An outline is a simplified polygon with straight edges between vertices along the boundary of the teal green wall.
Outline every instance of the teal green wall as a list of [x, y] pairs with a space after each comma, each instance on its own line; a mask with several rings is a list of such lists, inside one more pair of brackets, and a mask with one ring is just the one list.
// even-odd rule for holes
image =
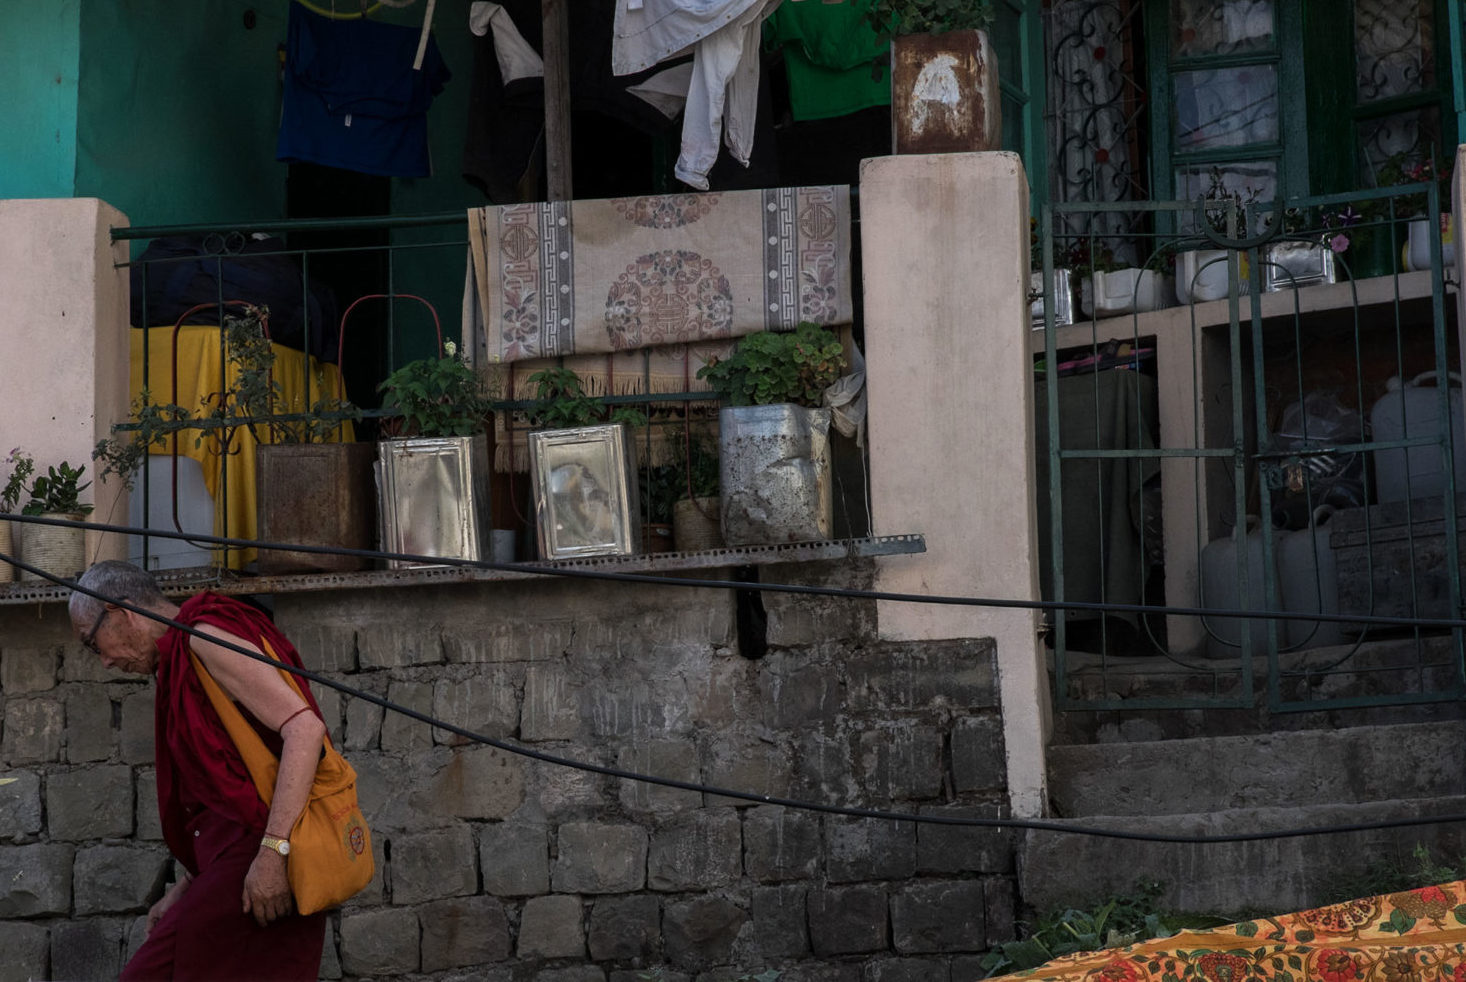
[[[273, 162], [279, 98], [277, 44], [285, 39], [286, 4], [228, 0], [84, 0], [81, 25], [81, 97], [78, 111], [76, 195], [101, 197], [127, 214], [134, 224], [198, 223], [281, 217], [284, 205], [284, 166]], [[252, 31], [244, 27], [244, 11], [254, 9], [258, 21]]]
[[74, 186], [80, 15], [81, 0], [0, 0], [0, 64], [5, 70], [5, 97], [0, 103], [0, 198], [71, 197]]

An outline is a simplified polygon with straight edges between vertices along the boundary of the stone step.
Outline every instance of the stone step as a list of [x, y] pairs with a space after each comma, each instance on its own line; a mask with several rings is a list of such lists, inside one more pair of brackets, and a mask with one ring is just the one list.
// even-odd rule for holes
[[[1417, 845], [1427, 847], [1436, 860], [1466, 856], [1466, 821], [1388, 829], [1204, 845], [1143, 842], [1042, 831], [1027, 831], [1020, 845], [1021, 889], [1025, 904], [1040, 912], [1068, 906], [1083, 907], [1133, 890], [1138, 880], [1156, 881], [1162, 885], [1159, 909], [1234, 918], [1298, 910], [1346, 899], [1337, 894], [1343, 877], [1389, 862], [1408, 870], [1416, 865], [1412, 855]], [[1215, 813], [1159, 816], [1108, 816], [1061, 820], [1061, 824], [1169, 834], [1228, 834], [1436, 816], [1466, 816], [1466, 795], [1444, 798], [1282, 808], [1237, 809]], [[1402, 758], [1396, 766], [1407, 767], [1415, 762]]]
[[1122, 743], [1050, 746], [1048, 753], [1050, 800], [1054, 813], [1071, 819], [1092, 815], [1147, 816], [1223, 811], [1228, 809], [1384, 802], [1396, 799], [1435, 798], [1466, 794], [1466, 722], [1454, 721]]
[[[1466, 718], [1466, 704], [1448, 694], [1458, 689], [1459, 670], [1452, 638], [1445, 636], [1370, 641], [1362, 644], [1279, 654], [1281, 698], [1308, 708], [1270, 713], [1266, 658], [1255, 659], [1251, 687], [1246, 687], [1239, 658], [1212, 660], [1196, 657], [1118, 657], [1072, 652], [1066, 657], [1063, 693], [1070, 707], [1056, 714], [1054, 741], [1065, 743], [1132, 741], [1444, 720]], [[1400, 702], [1423, 694], [1438, 693], [1437, 702]], [[1082, 703], [1106, 701], [1113, 708], [1089, 710]], [[1368, 705], [1338, 706], [1342, 700], [1369, 701]], [[1163, 703], [1187, 708], [1155, 709], [1144, 705]]]

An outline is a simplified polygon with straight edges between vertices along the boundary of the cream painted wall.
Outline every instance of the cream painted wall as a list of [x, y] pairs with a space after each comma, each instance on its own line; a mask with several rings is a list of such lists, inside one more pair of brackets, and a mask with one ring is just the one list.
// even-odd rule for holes
[[[1011, 152], [894, 156], [863, 161], [860, 190], [872, 501], [876, 534], [925, 533], [926, 553], [880, 559], [876, 588], [886, 591], [1027, 601], [1039, 599], [1035, 513], [1032, 361], [1028, 348], [1028, 188], [1020, 158]], [[1016, 816], [1038, 816], [1046, 806], [1044, 751], [1049, 724], [1047, 680], [1036, 611], [1031, 609], [882, 602], [878, 611], [880, 635], [893, 641], [990, 636], [997, 642], [1011, 806]]]
[[[126, 216], [98, 199], [0, 199], [0, 344], [4, 353], [0, 388], [0, 458], [17, 445], [33, 455], [39, 470], [63, 462], [86, 465], [88, 475], [95, 474], [90, 451], [128, 411], [127, 270], [115, 267], [127, 259], [125, 244], [113, 246], [109, 228], [127, 224]], [[94, 486], [82, 495], [96, 504], [95, 521], [126, 523], [128, 501], [117, 486]], [[87, 560], [124, 557], [126, 545], [121, 536], [88, 532]]]

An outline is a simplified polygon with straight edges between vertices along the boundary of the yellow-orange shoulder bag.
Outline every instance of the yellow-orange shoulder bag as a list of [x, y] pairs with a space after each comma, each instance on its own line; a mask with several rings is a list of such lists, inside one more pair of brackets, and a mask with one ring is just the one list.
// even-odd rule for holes
[[[327, 738], [305, 807], [290, 832], [287, 874], [298, 912], [304, 915], [338, 906], [368, 886], [375, 872], [370, 833], [357, 802], [355, 771]], [[271, 803], [280, 762], [195, 655], [189, 655], [206, 692], [241, 755], [266, 806]], [[282, 669], [280, 674], [298, 694], [301, 690], [294, 675]], [[266, 654], [279, 661], [267, 643], [261, 642]]]

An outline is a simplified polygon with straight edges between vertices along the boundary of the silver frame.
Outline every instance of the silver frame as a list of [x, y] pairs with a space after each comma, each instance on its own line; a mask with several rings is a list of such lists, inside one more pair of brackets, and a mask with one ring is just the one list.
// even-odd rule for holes
[[[489, 465], [485, 435], [454, 437], [392, 439], [379, 442], [375, 470], [378, 486], [380, 534], [382, 551], [459, 559], [479, 560], [485, 557], [489, 525]], [[387, 559], [389, 569], [419, 568], [446, 564]]]
[[613, 555], [634, 555], [639, 551], [640, 533], [636, 471], [626, 427], [617, 423], [539, 432], [529, 434], [532, 490], [536, 521], [536, 536], [540, 558], [550, 560]]

